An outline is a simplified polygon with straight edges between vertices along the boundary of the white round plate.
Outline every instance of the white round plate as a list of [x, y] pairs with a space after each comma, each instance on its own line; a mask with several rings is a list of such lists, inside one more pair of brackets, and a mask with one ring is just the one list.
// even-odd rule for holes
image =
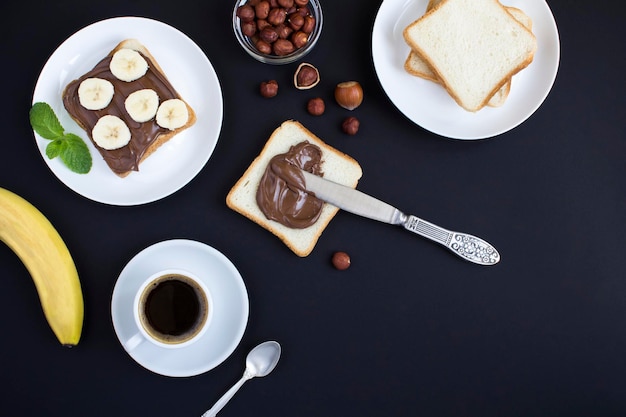
[[246, 328], [249, 314], [249, 299], [243, 279], [235, 267], [222, 253], [207, 245], [196, 241], [176, 239], [157, 243], [139, 252], [123, 269], [115, 285], [112, 296], [111, 309], [113, 325], [118, 338], [122, 345], [138, 331], [133, 316], [132, 306], [135, 293], [147, 277], [164, 269], [180, 269], [188, 271], [203, 281], [211, 293], [213, 301], [213, 317], [209, 327], [201, 338], [189, 346], [173, 349], [159, 347], [149, 342], [142, 343], [128, 353], [135, 361], [147, 369], [158, 374], [174, 377], [184, 377], [197, 375], [213, 369], [227, 359], [240, 342]]
[[560, 58], [560, 47], [558, 30], [550, 8], [544, 0], [503, 0], [502, 5], [521, 8], [533, 21], [532, 29], [537, 39], [538, 47], [532, 63], [513, 77], [511, 90], [506, 102], [499, 108], [486, 107], [475, 113], [469, 112], [460, 107], [441, 86], [433, 82], [411, 75], [404, 70], [404, 63], [410, 51], [403, 37], [403, 29], [424, 14], [429, 0], [384, 0], [380, 7], [373, 27], [372, 50], [374, 66], [381, 85], [392, 102], [408, 118], [425, 129], [441, 136], [457, 139], [484, 139], [507, 132], [522, 123], [538, 109], [549, 93], [556, 77]]
[[[187, 35], [161, 22], [141, 17], [119, 17], [97, 22], [78, 31], [61, 44], [48, 60], [41, 72], [34, 91], [33, 102], [46, 102], [52, 107], [66, 132], [76, 133], [87, 143], [93, 159], [92, 170], [86, 174], [77, 174], [71, 171], [57, 158], [50, 160], [44, 152], [49, 141], [35, 134], [37, 144], [43, 158], [56, 176], [71, 189], [89, 199], [107, 204], [123, 206], [144, 204], [166, 197], [183, 187], [196, 176], [208, 161], [217, 143], [221, 128], [223, 115], [223, 101], [221, 88], [214, 68], [202, 50]], [[135, 38], [145, 45], [159, 63], [165, 74], [179, 94], [188, 102], [197, 114], [196, 123], [167, 142], [141, 164], [139, 172], [133, 172], [125, 178], [120, 178], [110, 170], [83, 130], [71, 118], [62, 104], [62, 92], [68, 83], [89, 71], [121, 41], [130, 38]]]

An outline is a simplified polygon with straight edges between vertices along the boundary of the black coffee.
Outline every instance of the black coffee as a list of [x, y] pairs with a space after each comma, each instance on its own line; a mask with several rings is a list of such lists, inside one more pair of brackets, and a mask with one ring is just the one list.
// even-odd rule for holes
[[142, 320], [147, 331], [155, 338], [166, 343], [180, 343], [193, 337], [201, 328], [207, 317], [208, 307], [206, 297], [200, 288], [189, 278], [181, 275], [167, 275], [157, 279], [145, 289], [143, 297], [143, 303], [140, 307], [143, 313]]

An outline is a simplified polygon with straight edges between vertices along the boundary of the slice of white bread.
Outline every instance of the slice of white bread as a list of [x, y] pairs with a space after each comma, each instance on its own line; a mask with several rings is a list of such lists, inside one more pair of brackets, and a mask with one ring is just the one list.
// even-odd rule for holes
[[[171, 84], [159, 63], [146, 46], [136, 39], [125, 39], [120, 42], [90, 71], [79, 78], [68, 83], [63, 92], [63, 101], [69, 114], [81, 128], [85, 130], [94, 145], [114, 173], [120, 177], [125, 177], [134, 170], [138, 170], [138, 166], [161, 146], [178, 134], [195, 124], [197, 117], [193, 109]], [[157, 127], [154, 118], [143, 123], [135, 123], [124, 109], [125, 91], [134, 91], [144, 88], [158, 88], [159, 100], [161, 102], [169, 98], [177, 98], [183, 101], [187, 107], [189, 117], [185, 125], [172, 130]], [[66, 102], [79, 102], [77, 91], [81, 81], [91, 75], [110, 80], [115, 85], [120, 83], [120, 88], [116, 88], [111, 104], [104, 109], [95, 111], [88, 110], [76, 105], [77, 111], [72, 111], [72, 105], [68, 106]], [[131, 142], [123, 148], [111, 151], [101, 148], [93, 141], [91, 132], [95, 123], [94, 114], [100, 117], [106, 114], [113, 114], [124, 120], [131, 130]], [[139, 79], [129, 82], [118, 80], [108, 69], [108, 65], [102, 65], [120, 49], [131, 49], [139, 52], [148, 60], [149, 66], [148, 73]], [[142, 128], [147, 123], [155, 126], [148, 130], [161, 132], [145, 149], [146, 138]], [[115, 165], [116, 160], [132, 159], [139, 156], [135, 167], [125, 170]], [[154, 74], [163, 81], [153, 84], [146, 81], [148, 74]], [[161, 94], [161, 88], [165, 88], [170, 87], [166, 97]]]
[[305, 141], [318, 146], [322, 151], [322, 158], [321, 169], [325, 178], [338, 183], [355, 188], [362, 175], [362, 170], [358, 162], [351, 157], [325, 143], [297, 121], [289, 120], [284, 122], [273, 132], [262, 150], [227, 195], [226, 202], [228, 207], [250, 219], [280, 238], [294, 253], [301, 257], [308, 256], [315, 246], [320, 236], [339, 209], [327, 203], [323, 205], [320, 217], [313, 225], [303, 229], [290, 228], [276, 221], [268, 219], [259, 207], [256, 201], [256, 195], [259, 183], [269, 162], [274, 156], [289, 151], [290, 147]]
[[[404, 65], [405, 70], [410, 74], [420, 77], [433, 82], [440, 83], [440, 81], [432, 70], [427, 62], [416, 52], [411, 50], [408, 55]], [[489, 107], [498, 107], [504, 104], [511, 88], [511, 80], [509, 79], [490, 99], [487, 104]], [[517, 20], [530, 30], [532, 30], [532, 19], [519, 8], [506, 6], [506, 10]], [[428, 11], [440, 4], [444, 0], [430, 0], [425, 11]]]
[[[417, 52], [411, 50], [405, 62], [405, 69], [411, 74], [432, 81], [439, 83], [439, 80], [436, 75], [429, 66], [427, 62], [423, 60]], [[526, 27], [532, 31], [532, 19], [519, 8], [506, 6], [506, 8], [509, 13]], [[442, 0], [430, 0], [426, 10], [428, 11], [440, 4]]]
[[[411, 49], [404, 65], [405, 70], [411, 74], [440, 84], [440, 81], [427, 62], [421, 57], [419, 53]], [[426, 9], [427, 13], [439, 5], [444, 0], [429, 0]]]
[[404, 31], [404, 38], [408, 45], [424, 59], [437, 78], [460, 106], [469, 111], [478, 111], [488, 103], [490, 99], [512, 76], [526, 67], [532, 62], [537, 46], [536, 39], [532, 32], [521, 23], [497, 0], [443, 0], [440, 4], [428, 11], [421, 17], [406, 27]]

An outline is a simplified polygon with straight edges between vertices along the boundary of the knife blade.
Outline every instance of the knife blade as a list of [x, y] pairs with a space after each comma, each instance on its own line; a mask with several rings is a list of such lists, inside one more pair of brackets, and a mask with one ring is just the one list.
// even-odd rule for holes
[[473, 235], [449, 230], [422, 219], [413, 215], [406, 214], [389, 204], [355, 189], [331, 181], [300, 169], [304, 177], [307, 192], [311, 192], [318, 198], [341, 209], [360, 216], [395, 225], [401, 225], [407, 230], [429, 239], [444, 246], [463, 259], [481, 265], [494, 265], [500, 261], [500, 255], [493, 245], [482, 239]]

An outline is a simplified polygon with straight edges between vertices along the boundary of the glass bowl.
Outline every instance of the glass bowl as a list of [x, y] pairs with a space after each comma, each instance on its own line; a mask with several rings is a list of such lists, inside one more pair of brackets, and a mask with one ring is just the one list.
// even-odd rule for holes
[[234, 33], [239, 43], [248, 54], [259, 61], [270, 64], [289, 64], [302, 58], [311, 51], [317, 42], [320, 36], [323, 24], [323, 15], [319, 0], [310, 0], [306, 6], [309, 10], [309, 14], [315, 18], [315, 26], [313, 30], [309, 35], [307, 43], [302, 47], [289, 54], [280, 56], [272, 54], [266, 54], [259, 51], [255, 46], [254, 39], [256, 35], [251, 38], [245, 35], [242, 31], [241, 21], [237, 15], [237, 9], [248, 2], [248, 0], [237, 0], [234, 7], [232, 17]]

